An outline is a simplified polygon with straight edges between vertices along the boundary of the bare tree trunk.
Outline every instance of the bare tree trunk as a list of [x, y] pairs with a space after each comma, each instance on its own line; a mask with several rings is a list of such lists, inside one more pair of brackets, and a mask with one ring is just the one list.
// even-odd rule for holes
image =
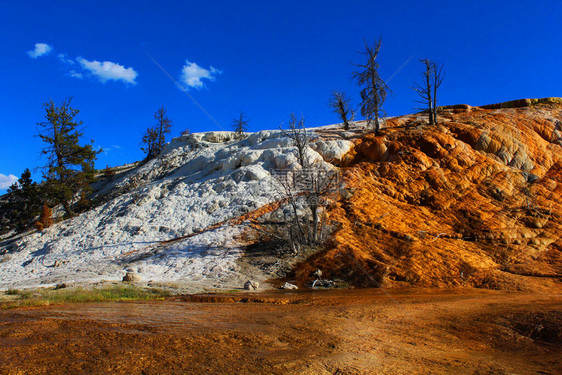
[[61, 203], [66, 212], [69, 217], [71, 217], [75, 216], [75, 212], [73, 210], [71, 206], [68, 201], [62, 200], [61, 199]]
[[312, 220], [313, 224], [312, 237], [312, 241], [310, 241], [314, 244], [318, 243], [318, 226], [319, 222], [318, 211], [318, 207], [316, 204], [312, 204], [310, 208], [311, 208]]
[[326, 211], [324, 207], [322, 207], [322, 215], [320, 223], [319, 242], [322, 243], [324, 235], [324, 231], [326, 218]]
[[427, 100], [428, 98], [428, 107], [429, 125], [434, 125], [434, 111], [432, 97], [431, 82], [430, 80], [431, 68], [429, 65], [427, 67], [426, 78]]

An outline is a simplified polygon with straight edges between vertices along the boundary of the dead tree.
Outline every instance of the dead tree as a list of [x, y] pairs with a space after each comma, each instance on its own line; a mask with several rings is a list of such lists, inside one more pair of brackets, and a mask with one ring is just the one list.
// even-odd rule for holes
[[245, 134], [247, 130], [249, 121], [247, 117], [244, 112], [240, 112], [240, 114], [238, 118], [234, 120], [232, 124], [235, 134], [236, 139], [243, 139], [245, 138]]
[[415, 83], [412, 88], [422, 99], [415, 102], [422, 104], [426, 104], [427, 108], [418, 108], [422, 110], [427, 110], [429, 122], [430, 126], [434, 124], [433, 119], [433, 104], [432, 95], [433, 91], [431, 85], [431, 77], [432, 65], [430, 60], [426, 59], [419, 60], [425, 65], [425, 70], [422, 74], [423, 78], [422, 83]]
[[297, 155], [299, 163], [303, 169], [308, 167], [308, 160], [306, 157], [306, 151], [308, 147], [309, 141], [309, 136], [306, 129], [305, 125], [305, 121], [303, 117], [299, 119], [293, 114], [291, 114], [287, 129], [284, 129], [281, 124], [280, 129], [284, 135], [292, 140], [293, 144], [297, 150]]
[[289, 207], [291, 209], [283, 214], [283, 225], [268, 228], [269, 234], [280, 240], [286, 241], [294, 253], [298, 253], [301, 246], [316, 246], [324, 242], [325, 238], [327, 216], [325, 212], [327, 204], [339, 193], [338, 183], [340, 178], [337, 170], [328, 170], [317, 167], [311, 167], [306, 169], [300, 169], [277, 171], [274, 175], [276, 183], [275, 187], [279, 200], [286, 203], [279, 208]]
[[280, 128], [284, 135], [290, 138], [296, 150], [299, 166], [288, 169], [272, 171], [274, 182], [273, 187], [279, 207], [274, 213], [275, 221], [270, 221], [255, 227], [262, 239], [272, 239], [289, 247], [294, 254], [298, 254], [302, 246], [316, 247], [325, 241], [325, 233], [328, 227], [327, 223], [326, 206], [339, 192], [339, 175], [337, 169], [322, 168], [322, 165], [314, 165], [307, 152], [309, 140], [309, 136], [302, 118], [299, 120], [292, 114], [287, 129]]
[[379, 75], [379, 65], [375, 58], [377, 58], [381, 47], [382, 39], [379, 39], [372, 48], [365, 41], [365, 52], [360, 53], [366, 56], [367, 60], [364, 64], [354, 64], [359, 70], [353, 73], [353, 77], [357, 80], [358, 85], [363, 88], [360, 92], [361, 98], [361, 114], [367, 119], [369, 127], [374, 121], [375, 131], [377, 134], [380, 129], [380, 117], [386, 115], [382, 108], [387, 95], [391, 91], [387, 85]]
[[427, 59], [421, 59], [420, 62], [424, 63], [425, 69], [422, 75], [422, 83], [415, 83], [412, 89], [417, 92], [421, 99], [418, 103], [426, 105], [426, 108], [419, 108], [428, 111], [429, 125], [433, 125], [437, 124], [437, 91], [444, 80], [443, 65], [438, 66], [435, 62]]
[[349, 130], [350, 126], [350, 122], [354, 120], [354, 112], [349, 103], [350, 103], [344, 92], [334, 91], [328, 104], [339, 117], [342, 121], [344, 125], [344, 130]]
[[437, 90], [441, 85], [444, 79], [443, 64], [439, 66], [434, 62], [432, 62], [433, 67], [432, 71], [433, 71], [432, 79], [433, 95], [433, 120], [434, 124], [437, 124]]

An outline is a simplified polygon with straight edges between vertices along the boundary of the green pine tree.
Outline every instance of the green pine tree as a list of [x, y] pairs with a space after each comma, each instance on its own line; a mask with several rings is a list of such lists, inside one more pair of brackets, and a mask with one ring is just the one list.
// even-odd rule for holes
[[31, 173], [29, 169], [26, 169], [22, 174], [18, 181], [10, 186], [8, 190], [8, 205], [10, 226], [20, 232], [28, 228], [33, 219], [39, 215], [41, 211], [42, 201], [41, 193], [39, 185], [31, 179]]
[[72, 205], [73, 200], [79, 191], [90, 191], [89, 184], [94, 180], [94, 162], [101, 150], [94, 150], [92, 140], [90, 144], [82, 145], [78, 144], [83, 133], [78, 129], [83, 123], [74, 119], [80, 111], [71, 107], [71, 98], [63, 101], [60, 106], [56, 106], [52, 99], [44, 104], [46, 121], [37, 124], [39, 137], [47, 144], [41, 153], [47, 157], [47, 164], [43, 168], [43, 175], [46, 185], [47, 196], [56, 203], [61, 203], [69, 217], [75, 215]]

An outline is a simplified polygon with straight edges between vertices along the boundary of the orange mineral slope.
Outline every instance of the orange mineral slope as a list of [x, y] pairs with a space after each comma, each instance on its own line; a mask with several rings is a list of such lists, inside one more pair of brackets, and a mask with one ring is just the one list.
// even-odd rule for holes
[[481, 107], [462, 105], [442, 108], [437, 126], [428, 126], [425, 115], [421, 114], [392, 118], [379, 136], [368, 134], [357, 140], [355, 146], [340, 163], [348, 182], [348, 194], [330, 211], [330, 219], [338, 223], [333, 242], [327, 250], [298, 265], [294, 275], [300, 284], [310, 283], [313, 271], [320, 268], [328, 278], [344, 280], [355, 286], [457, 286], [461, 285], [510, 290], [528, 290], [559, 287], [562, 275], [562, 99], [548, 98], [539, 100], [522, 100]]

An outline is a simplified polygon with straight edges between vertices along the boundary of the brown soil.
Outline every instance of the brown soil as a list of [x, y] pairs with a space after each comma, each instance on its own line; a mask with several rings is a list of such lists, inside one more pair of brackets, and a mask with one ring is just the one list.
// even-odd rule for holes
[[365, 289], [312, 292], [203, 295], [171, 298], [167, 301], [60, 305], [37, 309], [23, 309], [0, 312], [0, 374], [162, 374], [200, 374], [205, 373], [258, 374], [562, 374], [562, 295], [555, 293], [511, 293], [472, 289], [436, 290], [432, 289], [384, 290]]

